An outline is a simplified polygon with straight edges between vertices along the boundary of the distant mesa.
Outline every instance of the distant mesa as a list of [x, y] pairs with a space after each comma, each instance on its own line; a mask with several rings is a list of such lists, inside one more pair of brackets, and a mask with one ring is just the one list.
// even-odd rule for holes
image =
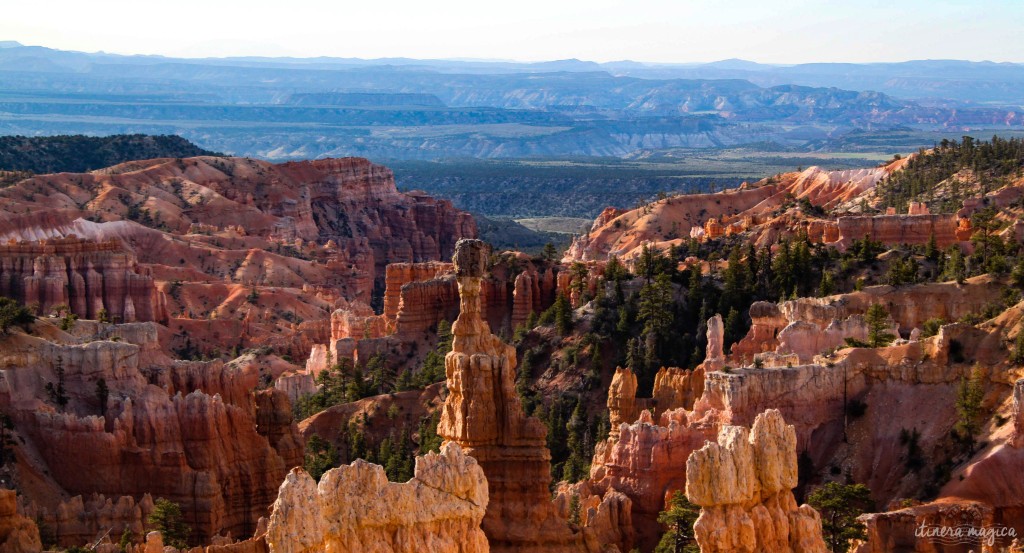
[[426, 107], [448, 107], [437, 95], [422, 93], [391, 93], [369, 92], [331, 92], [329, 93], [299, 93], [290, 95], [285, 103], [292, 105], [313, 106], [377, 107], [399, 107], [403, 106]]

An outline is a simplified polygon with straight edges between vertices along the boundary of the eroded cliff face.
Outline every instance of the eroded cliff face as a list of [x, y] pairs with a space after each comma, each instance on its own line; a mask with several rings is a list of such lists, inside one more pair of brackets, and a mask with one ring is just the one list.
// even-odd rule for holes
[[[645, 244], [663, 251], [672, 246], [681, 246], [688, 239], [704, 241], [733, 236], [758, 247], [770, 247], [783, 238], [805, 234], [812, 243], [829, 244], [844, 252], [856, 240], [869, 239], [886, 244], [927, 244], [932, 237], [941, 249], [956, 244], [967, 245], [973, 232], [969, 216], [983, 204], [973, 200], [965, 200], [963, 209], [954, 214], [931, 214], [923, 204], [912, 203], [907, 213], [862, 214], [863, 206], [876, 203], [875, 186], [893, 173], [902, 169], [910, 157], [870, 169], [827, 171], [815, 166], [801, 172], [786, 173], [719, 193], [678, 196], [657, 201], [632, 210], [607, 209], [595, 221], [589, 233], [574, 240], [566, 255], [565, 261], [604, 261], [614, 255], [630, 263]], [[1009, 187], [991, 195], [988, 201], [1004, 205], [1019, 195], [1015, 187]], [[829, 213], [806, 214], [797, 203], [806, 202]]]
[[1015, 383], [1013, 398], [1013, 410], [1012, 410], [1014, 425], [1013, 445], [1017, 447], [1024, 447], [1024, 378]]
[[1003, 286], [998, 280], [984, 276], [971, 278], [964, 286], [951, 282], [925, 284], [907, 287], [871, 286], [861, 291], [819, 298], [802, 298], [773, 304], [766, 302], [755, 302], [750, 309], [752, 324], [748, 334], [731, 348], [730, 360], [737, 364], [751, 363], [758, 353], [773, 353], [796, 356], [797, 363], [810, 363], [816, 355], [844, 346], [847, 337], [862, 341], [867, 339], [868, 329], [863, 316], [872, 304], [881, 304], [889, 314], [892, 326], [888, 331], [894, 335], [909, 337], [914, 330], [923, 328], [925, 322], [932, 319], [953, 322], [967, 315], [980, 312], [1002, 294]]
[[12, 298], [24, 304], [37, 306], [37, 314], [49, 314], [56, 306], [66, 306], [73, 313], [84, 319], [95, 319], [105, 310], [109, 319], [119, 322], [152, 321], [167, 321], [165, 298], [157, 290], [148, 268], [140, 268], [134, 256], [117, 241], [96, 242], [72, 237], [31, 242], [0, 244], [0, 296]]
[[482, 241], [464, 240], [457, 245], [454, 261], [460, 296], [460, 313], [452, 329], [454, 337], [453, 348], [445, 360], [449, 395], [443, 407], [438, 433], [448, 443], [456, 443], [478, 461], [489, 481], [490, 499], [482, 527], [495, 551], [585, 551], [582, 536], [571, 530], [566, 520], [558, 516], [550, 499], [550, 455], [545, 443], [546, 431], [540, 421], [524, 414], [514, 385], [516, 360], [515, 349], [491, 333], [488, 325], [482, 317], [481, 286], [486, 268], [486, 249]]
[[[77, 340], [40, 320], [35, 333], [49, 338], [16, 334], [0, 337], [0, 408], [13, 420], [17, 441], [17, 484], [35, 514], [50, 523], [62, 545], [80, 545], [82, 537], [94, 538], [104, 524], [138, 527], [153, 496], [178, 502], [194, 527], [194, 539], [205, 541], [215, 534], [251, 535], [259, 518], [265, 515], [281, 480], [293, 464], [302, 462], [302, 443], [291, 417], [291, 406], [282, 392], [270, 391], [252, 394], [261, 378], [260, 367], [240, 361], [236, 364], [172, 362], [150, 343], [139, 344], [91, 338]], [[134, 331], [124, 332], [124, 339], [156, 340], [157, 334]], [[108, 395], [98, 394], [98, 380], [104, 380]], [[92, 497], [103, 493], [108, 499]]]
[[38, 553], [43, 549], [38, 528], [36, 522], [18, 513], [16, 491], [7, 489], [0, 489], [0, 551], [7, 553]]
[[[935, 337], [900, 341], [883, 348], [842, 348], [834, 352], [806, 351], [807, 358], [772, 351], [759, 354], [764, 368], [737, 367], [704, 373], [702, 393], [691, 407], [681, 406], [652, 416], [646, 400], [635, 398], [629, 370], [617, 371], [607, 398], [611, 418], [616, 424], [608, 440], [597, 445], [587, 486], [599, 495], [615, 489], [632, 500], [632, 520], [640, 543], [653, 543], [660, 531], [654, 522], [668, 492], [681, 488], [688, 475], [682, 460], [717, 436], [725, 425], [750, 425], [766, 409], [777, 409], [792, 426], [797, 450], [806, 455], [810, 466], [825, 480], [833, 465], [870, 488], [878, 505], [916, 494], [930, 476], [909, 471], [900, 436], [913, 429], [923, 457], [939, 459], [949, 455], [949, 436], [957, 419], [956, 395], [963, 378], [978, 367], [985, 372], [986, 403], [1006, 401], [1006, 421], [1019, 420], [1019, 407], [1013, 407], [1015, 372], [1007, 369], [1005, 328], [1017, 324], [1018, 317], [1011, 321], [998, 319], [980, 328], [961, 323], [943, 325]], [[759, 308], [751, 335], [771, 335], [792, 320], [825, 329], [847, 310], [874, 299], [914, 298], [910, 305], [893, 307], [898, 323], [912, 322], [981, 304], [998, 287], [983, 279], [962, 285], [926, 285], [897, 290], [881, 287], [841, 300], [803, 300]], [[1009, 473], [1023, 466], [1018, 449], [1010, 446], [1017, 435], [1012, 424], [1006, 424], [990, 437], [991, 448], [979, 453], [940, 495], [943, 499], [989, 505], [1006, 520], [1021, 521], [1017, 486], [991, 485], [1002, 480], [984, 477]], [[666, 384], [677, 398], [690, 391], [696, 371], [683, 378], [666, 378]], [[847, 417], [847, 404], [864, 405], [864, 413]], [[951, 300], [941, 306], [931, 297]]]
[[785, 553], [825, 553], [827, 549], [821, 534], [820, 515], [808, 505], [797, 507], [792, 491], [797, 485], [797, 448], [795, 429], [787, 424], [778, 410], [769, 410], [757, 416], [750, 430], [737, 426], [724, 426], [719, 432], [717, 442], [708, 443], [690, 455], [687, 461], [686, 497], [701, 508], [701, 513], [694, 526], [695, 537], [703, 553], [752, 553], [762, 551]]
[[415, 476], [407, 483], [388, 482], [383, 467], [360, 460], [325, 472], [318, 484], [301, 469], [293, 469], [284, 480], [270, 516], [265, 539], [271, 553], [316, 553], [326, 551], [357, 551], [363, 553], [416, 553], [428, 551], [442, 553], [487, 553], [490, 549], [481, 525], [488, 502], [488, 483], [478, 463], [455, 444], [444, 444], [439, 454], [430, 453], [416, 459]]
[[[76, 237], [103, 243], [117, 242], [129, 261], [90, 261], [93, 257], [0, 263], [0, 287], [16, 275], [18, 297], [37, 297], [45, 307], [64, 296], [80, 316], [95, 316], [97, 283], [110, 290], [101, 296], [110, 316], [127, 320], [166, 320], [176, 335], [174, 348], [205, 353], [270, 344], [295, 358], [307, 354], [313, 344], [328, 342], [330, 313], [352, 301], [375, 306], [385, 289], [386, 264], [436, 261], [451, 255], [456, 239], [477, 235], [471, 215], [454, 209], [449, 202], [397, 191], [390, 170], [357, 157], [275, 165], [251, 159], [204, 157], [133, 162], [86, 174], [39, 175], [0, 191], [0, 242]], [[123, 278], [115, 275], [114, 268], [137, 263], [137, 270]], [[137, 290], [149, 285], [151, 279], [159, 292], [153, 301]], [[70, 293], [62, 293], [60, 277], [68, 281]], [[79, 314], [81, 297], [87, 298]]]
[[[393, 364], [415, 368], [416, 363], [436, 342], [438, 325], [443, 321], [450, 322], [456, 319], [460, 310], [459, 291], [452, 263], [438, 262], [388, 264], [386, 271], [387, 288], [384, 293], [384, 312], [378, 316], [365, 302], [353, 301], [332, 313], [329, 342], [312, 346], [307, 366], [307, 374], [314, 375], [325, 369], [328, 356], [333, 360], [347, 358], [358, 362], [381, 353]], [[554, 302], [558, 287], [559, 266], [546, 263], [516, 252], [506, 252], [507, 257], [501, 259], [491, 267], [491, 273], [481, 281], [481, 316], [490, 325], [510, 332], [527, 320], [531, 314], [538, 315]]]

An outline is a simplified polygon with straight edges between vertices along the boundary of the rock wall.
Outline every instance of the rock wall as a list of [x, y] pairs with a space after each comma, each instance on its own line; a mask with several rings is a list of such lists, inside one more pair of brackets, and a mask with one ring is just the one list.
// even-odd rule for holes
[[388, 482], [383, 467], [360, 460], [325, 472], [318, 485], [304, 470], [295, 468], [285, 478], [273, 507], [265, 539], [271, 553], [317, 553], [325, 551], [350, 551], [364, 553], [488, 553], [488, 541], [480, 527], [488, 502], [488, 483], [479, 465], [456, 445], [444, 444], [439, 454], [430, 453], [417, 459], [414, 478], [406, 483]]
[[1014, 433], [1012, 442], [1014, 446], [1019, 448], [1024, 447], [1024, 379], [1016, 380], [1013, 393], [1013, 405]]
[[25, 508], [26, 516], [34, 520], [40, 521], [57, 537], [59, 542], [66, 545], [80, 545], [92, 542], [109, 530], [111, 539], [116, 541], [126, 528], [135, 536], [146, 535], [146, 521], [154, 506], [152, 497], [146, 494], [138, 501], [129, 496], [109, 498], [101, 494], [96, 494], [86, 498], [76, 496], [61, 502], [53, 509], [43, 508], [33, 502]]
[[[452, 263], [436, 262], [425, 262], [423, 263], [390, 263], [386, 269], [383, 317], [387, 322], [388, 329], [394, 332], [398, 318], [404, 311], [409, 318], [411, 311], [416, 310], [428, 309], [433, 306], [429, 304], [421, 305], [411, 298], [404, 298], [404, 286], [411, 283], [431, 280], [452, 272], [453, 268]], [[455, 290], [454, 281], [451, 288]], [[457, 289], [453, 294], [457, 296]]]
[[[57, 535], [62, 544], [73, 546], [88, 528], [71, 522], [94, 508], [88, 499], [78, 515], [73, 504], [59, 505], [61, 497], [105, 495], [115, 503], [110, 508], [118, 512], [122, 496], [130, 496], [138, 504], [148, 494], [178, 502], [194, 527], [194, 538], [201, 541], [222, 532], [250, 536], [259, 518], [265, 515], [276, 490], [292, 463], [302, 462], [302, 446], [290, 421], [291, 409], [283, 392], [262, 392], [258, 401], [250, 392], [260, 380], [260, 371], [215, 363], [199, 367], [187, 362], [178, 367], [157, 355], [142, 355], [143, 347], [125, 342], [99, 341], [82, 344], [60, 344], [25, 335], [0, 336], [0, 408], [12, 418], [19, 437], [18, 469], [27, 499], [60, 521], [62, 509], [68, 513], [67, 535]], [[58, 382], [57, 369], [62, 368], [68, 402], [63, 408], [46, 392], [45, 384]], [[105, 406], [98, 404], [96, 382], [103, 377], [110, 392]], [[126, 518], [112, 514], [112, 521]], [[149, 383], [151, 377], [161, 386]]]
[[854, 240], [863, 240], [866, 236], [871, 239], [888, 245], [903, 244], [927, 244], [933, 234], [939, 248], [945, 249], [952, 245], [967, 241], [970, 237], [970, 229], [962, 229], [959, 217], [955, 214], [927, 215], [888, 215], [866, 216], [847, 216], [838, 218], [839, 236], [835, 246], [844, 251], [851, 246]]
[[705, 371], [703, 367], [698, 367], [692, 371], [675, 367], [663, 368], [658, 371], [655, 377], [652, 397], [656, 410], [654, 415], [659, 416], [665, 412], [681, 408], [691, 410], [696, 400], [703, 394], [704, 388]]
[[56, 305], [66, 305], [80, 318], [97, 319], [101, 310], [105, 310], [111, 319], [118, 322], [153, 321], [167, 321], [167, 315], [162, 295], [155, 288], [153, 279], [148, 270], [138, 266], [135, 257], [116, 241], [99, 242], [69, 238], [0, 245], [0, 296], [11, 297], [26, 305], [37, 304], [40, 314], [49, 314]]
[[553, 303], [557, 288], [556, 271], [552, 268], [543, 271], [539, 271], [529, 268], [516, 276], [514, 281], [513, 302], [511, 313], [511, 328], [514, 329], [526, 322], [532, 312], [538, 315]]
[[42, 549], [38, 526], [32, 520], [18, 513], [16, 491], [7, 489], [0, 489], [0, 551], [7, 553], [39, 553]]
[[443, 407], [437, 433], [448, 443], [456, 443], [478, 461], [488, 480], [490, 499], [482, 527], [495, 551], [585, 551], [582, 536], [570, 530], [567, 521], [557, 516], [548, 487], [550, 480], [550, 454], [546, 446], [546, 430], [539, 420], [524, 415], [514, 383], [516, 360], [515, 349], [491, 333], [488, 325], [482, 317], [481, 288], [486, 266], [486, 246], [479, 240], [463, 240], [457, 245], [454, 260], [460, 295], [460, 314], [453, 326], [453, 348], [445, 360], [449, 395]]
[[736, 364], [750, 363], [757, 354], [772, 352], [786, 355], [795, 354], [801, 363], [810, 363], [816, 355], [844, 345], [846, 337], [867, 340], [867, 328], [862, 316], [873, 303], [881, 304], [889, 313], [894, 325], [890, 330], [894, 335], [909, 336], [914, 329], [920, 329], [929, 319], [941, 319], [947, 322], [953, 322], [969, 314], [982, 312], [986, 305], [998, 299], [1003, 285], [987, 277], [975, 277], [965, 286], [950, 282], [925, 284], [905, 287], [873, 286], [857, 292], [820, 298], [802, 298], [773, 304], [766, 302], [755, 302], [750, 309], [752, 325], [746, 336], [734, 345], [729, 358]]
[[701, 507], [701, 514], [694, 526], [695, 537], [703, 553], [751, 553], [765, 551], [784, 553], [825, 553], [827, 549], [821, 534], [821, 520], [819, 514], [807, 505], [797, 506], [791, 490], [796, 487], [798, 478], [795, 431], [776, 410], [768, 410], [756, 418], [750, 430], [737, 426], [726, 426], [721, 429], [716, 443], [708, 443], [690, 455], [687, 461], [686, 495], [690, 501]]

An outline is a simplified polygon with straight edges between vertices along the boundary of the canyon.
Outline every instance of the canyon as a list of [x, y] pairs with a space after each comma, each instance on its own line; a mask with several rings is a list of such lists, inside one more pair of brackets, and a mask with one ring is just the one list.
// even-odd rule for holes
[[[0, 542], [19, 552], [96, 543], [110, 553], [124, 531], [133, 553], [165, 551], [171, 537], [150, 531], [159, 500], [173, 501], [192, 530], [187, 550], [207, 553], [485, 551], [621, 553], [654, 548], [666, 531], [659, 518], [679, 491], [701, 510], [692, 534], [702, 551], [826, 551], [821, 515], [803, 502], [824, 483], [864, 483], [871, 491], [858, 553], [930, 547], [913, 532], [921, 524], [1002, 525], [1024, 533], [1024, 490], [1014, 484], [1024, 463], [1024, 375], [1018, 362], [1024, 319], [1017, 254], [1020, 178], [949, 214], [912, 201], [904, 214], [880, 208], [880, 188], [911, 163], [913, 156], [870, 169], [826, 172], [816, 167], [718, 193], [668, 197], [631, 210], [607, 208], [560, 259], [492, 249], [479, 239], [472, 216], [419, 192], [399, 192], [389, 169], [357, 158], [279, 164], [210, 156], [131, 162], [87, 173], [30, 176], [0, 191], [0, 292], [38, 317], [0, 334]], [[787, 284], [775, 296], [758, 289], [758, 273], [785, 277], [781, 242], [806, 245], [807, 269], [823, 282], [816, 295]], [[884, 280], [907, 258], [921, 266], [908, 281]], [[944, 279], [940, 267], [963, 255], [964, 274]], [[991, 229], [975, 215], [988, 205], [998, 207]], [[654, 257], [672, 248], [688, 252], [660, 264]], [[747, 251], [768, 253], [757, 268]], [[732, 311], [728, 292], [748, 303]], [[661, 309], [667, 330], [651, 330]], [[994, 264], [988, 248], [1008, 258]]]

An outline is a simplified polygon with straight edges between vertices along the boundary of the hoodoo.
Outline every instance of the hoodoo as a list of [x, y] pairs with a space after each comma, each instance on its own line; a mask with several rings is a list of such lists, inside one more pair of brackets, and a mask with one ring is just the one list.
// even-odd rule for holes
[[454, 260], [460, 295], [460, 314], [453, 326], [454, 343], [445, 360], [447, 383], [450, 393], [444, 405], [437, 433], [449, 443], [456, 443], [479, 462], [488, 480], [490, 499], [482, 526], [494, 552], [585, 551], [581, 534], [572, 532], [567, 522], [556, 514], [549, 489], [550, 477], [550, 454], [545, 444], [546, 430], [539, 420], [525, 416], [515, 386], [516, 350], [492, 334], [488, 325], [481, 315], [481, 285], [486, 269], [487, 249], [483, 241], [464, 239], [456, 244]]

